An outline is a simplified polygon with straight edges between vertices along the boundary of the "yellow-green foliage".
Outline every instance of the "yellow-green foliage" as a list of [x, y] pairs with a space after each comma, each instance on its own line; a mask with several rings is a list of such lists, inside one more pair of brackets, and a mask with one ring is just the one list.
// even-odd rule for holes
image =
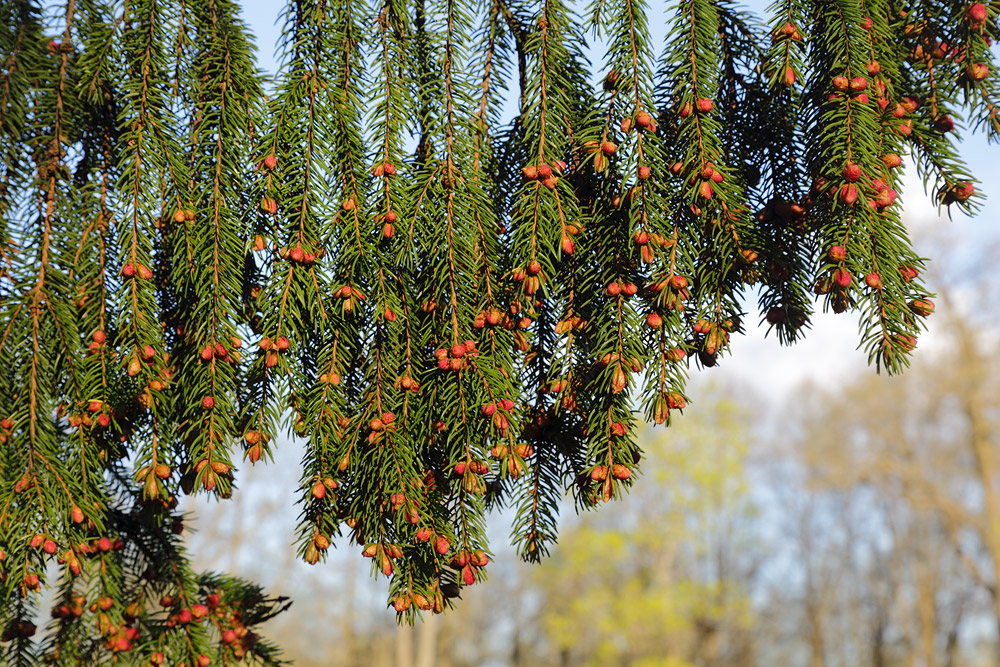
[[568, 650], [581, 665], [633, 664], [669, 667], [685, 667], [704, 626], [728, 624], [747, 629], [753, 621], [746, 591], [719, 569], [719, 555], [735, 546], [727, 528], [731, 523], [751, 520], [756, 512], [748, 493], [745, 466], [750, 440], [745, 427], [749, 416], [745, 407], [722, 397], [677, 420], [669, 431], [657, 429], [646, 432], [639, 438], [644, 447], [644, 480], [627, 499], [597, 515], [587, 515], [572, 527], [565, 528], [553, 558], [535, 571], [533, 579], [544, 595], [544, 631], [559, 650]]

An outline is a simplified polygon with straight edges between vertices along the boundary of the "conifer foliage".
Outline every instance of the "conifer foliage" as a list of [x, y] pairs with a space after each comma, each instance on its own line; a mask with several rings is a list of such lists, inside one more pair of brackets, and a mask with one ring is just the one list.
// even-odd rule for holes
[[[404, 619], [448, 607], [461, 590], [485, 576], [489, 559], [483, 519], [491, 507], [513, 507], [513, 542], [527, 561], [542, 558], [555, 541], [557, 508], [568, 489], [580, 509], [619, 498], [635, 480], [641, 457], [632, 432], [642, 418], [664, 425], [686, 404], [685, 379], [692, 366], [714, 367], [727, 352], [731, 335], [764, 320], [786, 344], [808, 329], [814, 306], [860, 314], [862, 344], [876, 368], [902, 371], [932, 304], [899, 213], [900, 164], [909, 156], [942, 206], [972, 210], [978, 194], [953, 145], [962, 126], [998, 137], [997, 94], [989, 48], [999, 8], [990, 4], [932, 0], [777, 0], [763, 18], [728, 0], [596, 0], [587, 7], [556, 0], [290, 0], [284, 11], [280, 70], [269, 80], [257, 68], [253, 43], [234, 0], [0, 0], [0, 557], [2, 649], [9, 663], [200, 665], [279, 660], [252, 627], [284, 607], [251, 584], [190, 569], [175, 499], [181, 493], [233, 494], [239, 469], [282, 455], [275, 438], [289, 429], [305, 442], [297, 549], [308, 563], [320, 562], [338, 535], [389, 580], [389, 602]], [[41, 587], [56, 595], [43, 639], [34, 636]], [[666, 22], [666, 41], [654, 43], [650, 23]], [[759, 313], [742, 312], [747, 294], [759, 295]], [[588, 39], [605, 53], [591, 65]]]

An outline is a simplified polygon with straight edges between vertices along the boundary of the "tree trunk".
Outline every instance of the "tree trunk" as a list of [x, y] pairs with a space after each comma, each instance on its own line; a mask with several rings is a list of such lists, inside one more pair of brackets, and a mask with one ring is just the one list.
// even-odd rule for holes
[[969, 422], [969, 438], [983, 492], [984, 506], [984, 540], [988, 549], [993, 570], [994, 584], [991, 592], [994, 605], [995, 622], [998, 634], [997, 654], [1000, 658], [1000, 594], [997, 590], [1000, 586], [1000, 495], [994, 481], [997, 466], [996, 455], [990, 440], [990, 427], [987, 411], [989, 404], [986, 394], [989, 360], [978, 353], [973, 331], [960, 321], [957, 325], [961, 358], [962, 376], [955, 385]]
[[806, 606], [808, 629], [808, 641], [810, 649], [810, 667], [825, 667], [825, 654], [823, 632], [823, 627], [819, 605], [813, 602], [807, 602]]
[[395, 667], [413, 667], [413, 627], [406, 623], [397, 626], [396, 635], [395, 660]]
[[419, 627], [416, 663], [416, 667], [434, 667], [436, 663], [437, 649], [437, 636], [438, 614], [428, 614], [424, 618]]
[[345, 587], [343, 598], [346, 606], [342, 613], [338, 614], [338, 626], [340, 637], [338, 645], [338, 651], [343, 660], [341, 664], [348, 665], [355, 664], [357, 657], [357, 645], [352, 622], [353, 616], [351, 612], [356, 602], [356, 593], [355, 582], [357, 578], [357, 567], [356, 559], [348, 559], [347, 570], [344, 575]]
[[886, 622], [883, 614], [880, 613], [876, 622], [876, 626], [872, 635], [872, 661], [873, 667], [886, 667], [885, 642], [885, 638]]
[[[934, 578], [931, 573], [925, 571], [918, 573], [918, 594], [917, 607], [921, 649], [923, 657], [923, 663], [925, 667], [936, 667], [935, 633], [936, 627], [936, 607]], [[926, 570], [926, 566], [920, 568]]]
[[959, 616], [956, 620], [955, 624], [948, 633], [945, 651], [945, 667], [955, 667], [958, 663], [957, 659], [959, 655], [959, 628], [961, 616]]

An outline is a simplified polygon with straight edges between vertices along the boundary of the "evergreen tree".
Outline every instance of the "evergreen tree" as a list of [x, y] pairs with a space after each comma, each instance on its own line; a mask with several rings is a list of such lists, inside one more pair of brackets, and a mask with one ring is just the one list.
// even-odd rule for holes
[[[494, 506], [516, 507], [512, 537], [524, 559], [539, 560], [555, 541], [557, 508], [568, 488], [580, 509], [619, 498], [634, 481], [641, 455], [631, 433], [639, 416], [663, 425], [686, 404], [685, 379], [691, 365], [714, 366], [727, 352], [730, 337], [758, 318], [742, 311], [745, 294], [760, 293], [759, 314], [786, 344], [808, 329], [816, 293], [825, 309], [860, 313], [862, 344], [877, 369], [902, 371], [932, 306], [896, 200], [902, 156], [909, 155], [941, 205], [972, 211], [978, 196], [954, 146], [961, 117], [994, 140], [999, 131], [991, 52], [998, 7], [951, 0], [775, 0], [766, 23], [731, 0], [598, 0], [584, 10], [560, 0], [291, 0], [285, 8], [280, 70], [269, 82], [255, 64], [255, 48], [234, 0], [0, 0], [0, 569], [4, 654], [10, 664], [225, 664], [245, 657], [266, 663], [279, 658], [251, 629], [284, 606], [247, 582], [193, 571], [179, 540], [178, 493], [232, 494], [237, 466], [265, 463], [277, 435], [289, 429], [305, 441], [298, 548], [306, 562], [318, 562], [342, 534], [389, 580], [389, 601], [403, 619], [448, 607], [461, 588], [484, 578], [489, 559], [483, 517]], [[43, 641], [33, 640], [38, 590], [52, 587], [57, 597]], [[588, 34], [607, 47], [603, 62], [592, 66], [585, 55]], [[667, 20], [666, 43], [653, 43], [649, 22]], [[501, 108], [516, 95], [517, 116], [504, 123]]]

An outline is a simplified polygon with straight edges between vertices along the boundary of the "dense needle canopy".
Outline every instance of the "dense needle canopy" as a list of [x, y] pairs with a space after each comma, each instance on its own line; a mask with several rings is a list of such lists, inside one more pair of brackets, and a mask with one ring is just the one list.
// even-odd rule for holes
[[[859, 314], [861, 345], [877, 369], [904, 370], [932, 304], [899, 212], [900, 164], [912, 161], [940, 205], [970, 210], [978, 194], [953, 145], [961, 128], [998, 136], [991, 53], [997, 11], [980, 3], [933, 0], [778, 0], [760, 17], [729, 0], [599, 0], [584, 8], [559, 0], [293, 0], [284, 10], [279, 72], [267, 83], [257, 67], [253, 42], [233, 0], [0, 0], [0, 621], [8, 663], [201, 665], [277, 658], [251, 628], [283, 607], [251, 584], [190, 569], [175, 497], [194, 492], [230, 497], [240, 469], [282, 455], [276, 436], [290, 430], [305, 442], [297, 549], [306, 562], [320, 562], [338, 534], [388, 579], [389, 603], [408, 621], [421, 611], [440, 612], [489, 569], [484, 517], [493, 506], [513, 508], [512, 539], [523, 559], [538, 560], [555, 543], [557, 509], [568, 490], [579, 509], [619, 498], [637, 478], [641, 456], [632, 432], [641, 419], [663, 424], [686, 405], [685, 378], [692, 367], [722, 364], [732, 335], [763, 321], [783, 344], [803, 336], [815, 307]], [[39, 589], [56, 595], [48, 627], [35, 638]], [[651, 41], [652, 21], [666, 22], [666, 41]], [[588, 40], [606, 50], [600, 62], [587, 62]]]

